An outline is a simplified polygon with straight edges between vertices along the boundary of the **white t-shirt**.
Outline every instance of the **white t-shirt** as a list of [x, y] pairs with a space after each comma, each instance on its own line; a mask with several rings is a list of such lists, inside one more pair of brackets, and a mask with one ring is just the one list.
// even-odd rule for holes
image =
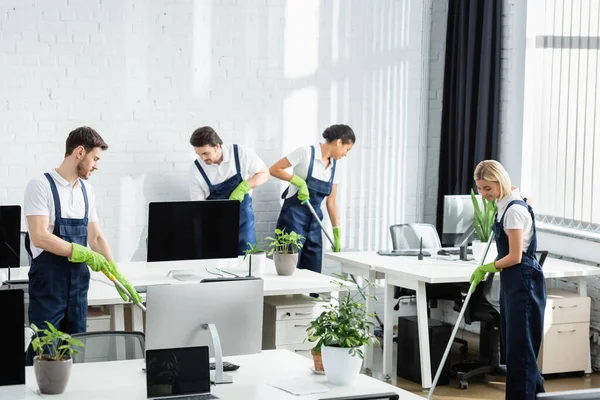
[[514, 200], [523, 200], [518, 187], [507, 196], [497, 202], [498, 211], [497, 214], [497, 221], [500, 221], [504, 214], [504, 228], [505, 232], [510, 229], [519, 229], [523, 230], [523, 252], [527, 251], [533, 235], [533, 225], [531, 216], [529, 213], [528, 209], [516, 203], [507, 210], [508, 205]]
[[[522, 200], [521, 194], [518, 188], [504, 198], [497, 202], [498, 211], [497, 216], [497, 221], [501, 220], [503, 214], [506, 212], [504, 219], [504, 228], [505, 232], [509, 229], [523, 229], [523, 252], [527, 252], [533, 236], [533, 222], [528, 209], [516, 203], [507, 210], [508, 205], [514, 200]], [[500, 313], [500, 274], [496, 273], [492, 282], [482, 282], [485, 286], [483, 290], [485, 299]]]
[[[222, 144], [223, 158], [222, 162], [218, 166], [217, 164], [207, 165], [198, 157], [198, 161], [206, 174], [212, 185], [215, 185], [223, 182], [237, 174], [233, 145]], [[266, 169], [266, 165], [262, 159], [251, 149], [242, 147], [238, 145], [238, 154], [240, 165], [240, 170], [243, 180], [248, 180], [262, 169]], [[189, 191], [191, 200], [205, 200], [210, 194], [208, 185], [194, 162], [190, 168]]]
[[[49, 216], [49, 223], [47, 229], [49, 232], [53, 232], [55, 224], [55, 207], [50, 184], [46, 177], [42, 174], [29, 182], [25, 190], [24, 203], [24, 214], [26, 217], [31, 216]], [[73, 186], [54, 170], [49, 173], [53, 179], [56, 185], [61, 205], [61, 218], [68, 218], [81, 219], [85, 217], [85, 204], [82, 190], [80, 180]], [[88, 209], [88, 223], [98, 222], [99, 220], [97, 213], [94, 189], [90, 183], [86, 182], [84, 184], [87, 192], [89, 211]], [[33, 258], [37, 257], [44, 250], [35, 247], [31, 243], [31, 250]]]
[[[310, 163], [311, 149], [310, 145], [298, 148], [286, 156], [288, 160], [293, 167], [293, 175], [296, 175], [305, 180], [307, 179], [308, 171]], [[328, 182], [330, 180], [333, 167], [333, 158], [330, 158], [329, 166], [325, 167], [325, 163], [322, 158], [321, 146], [318, 144], [314, 146], [314, 162], [313, 166], [312, 177], [316, 179]], [[340, 165], [338, 160], [336, 167], [336, 171], [333, 180], [333, 184], [338, 184], [340, 177]], [[286, 198], [290, 198], [298, 192], [298, 188], [294, 185], [290, 185]]]

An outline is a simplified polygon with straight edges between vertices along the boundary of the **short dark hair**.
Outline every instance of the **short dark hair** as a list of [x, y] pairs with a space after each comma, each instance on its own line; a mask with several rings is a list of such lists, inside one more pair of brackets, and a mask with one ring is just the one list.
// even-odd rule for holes
[[212, 127], [208, 126], [204, 126], [195, 130], [191, 136], [190, 140], [190, 144], [195, 147], [202, 147], [208, 145], [215, 147], [218, 145], [222, 145], [223, 143], [221, 139]]
[[354, 143], [356, 142], [356, 138], [354, 132], [349, 126], [341, 124], [337, 124], [329, 127], [323, 132], [322, 136], [329, 142], [336, 140], [341, 139], [343, 144]]
[[66, 146], [65, 157], [71, 155], [76, 148], [80, 146], [83, 146], [87, 153], [96, 148], [100, 148], [104, 151], [108, 149], [108, 145], [94, 129], [86, 126], [76, 128], [76, 129], [70, 132], [66, 141]]

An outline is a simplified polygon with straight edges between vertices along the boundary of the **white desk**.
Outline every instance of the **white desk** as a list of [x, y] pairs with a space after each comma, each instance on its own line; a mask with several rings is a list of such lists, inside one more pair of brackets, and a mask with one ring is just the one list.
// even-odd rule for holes
[[[211, 393], [223, 400], [276, 400], [294, 399], [305, 400], [315, 400], [333, 397], [364, 394], [394, 392], [399, 394], [401, 400], [423, 400], [419, 396], [365, 375], [360, 375], [353, 386], [330, 386], [330, 391], [316, 395], [296, 396], [267, 384], [275, 377], [289, 377], [327, 384], [326, 376], [314, 374], [309, 368], [313, 361], [286, 350], [272, 350], [253, 355], [229, 357], [225, 359], [241, 366], [237, 371], [229, 372], [233, 378], [233, 383], [212, 386]], [[97, 400], [101, 399], [120, 400], [146, 399], [146, 377], [142, 370], [144, 359], [137, 360], [81, 364], [74, 364], [69, 382], [65, 392], [59, 395], [47, 395], [39, 394], [33, 368], [27, 366], [26, 379], [26, 387], [0, 387], [0, 398], [15, 400], [29, 400], [43, 398], [59, 400]]]
[[[178, 261], [149, 263], [145, 262], [131, 262], [118, 264], [119, 269], [133, 286], [146, 286], [166, 284], [191, 284], [166, 276], [170, 270], [190, 270], [198, 275], [198, 283], [202, 278], [218, 277], [206, 271], [220, 273], [217, 268], [242, 276], [246, 276], [248, 271], [245, 263], [240, 259], [217, 259], [211, 260]], [[267, 259], [263, 274], [253, 272], [253, 276], [261, 277], [264, 281], [264, 296], [273, 296], [314, 293], [331, 293], [335, 297], [340, 287], [331, 281], [335, 278], [311, 271], [297, 269], [293, 276], [280, 276], [276, 273], [273, 261]], [[129, 304], [121, 299], [113, 285], [103, 274], [91, 272], [91, 278], [88, 299], [88, 306], [109, 306], [111, 310], [111, 329], [116, 330], [124, 330], [124, 305]], [[136, 306], [132, 307], [133, 330], [143, 331], [143, 316], [141, 310]], [[13, 279], [27, 279], [28, 267], [13, 271]], [[146, 295], [142, 292], [141, 296], [144, 301]]]
[[[433, 256], [420, 261], [415, 257], [381, 256], [374, 252], [343, 252], [339, 253], [325, 253], [327, 258], [340, 262], [344, 273], [350, 273], [372, 279], [377, 275], [385, 277], [384, 308], [384, 334], [383, 375], [391, 376], [393, 370], [392, 366], [393, 358], [393, 327], [394, 285], [415, 290], [421, 364], [422, 387], [427, 389], [431, 386], [432, 380], [430, 356], [426, 292], [426, 284], [468, 282], [473, 271], [476, 266], [476, 262], [451, 261]], [[547, 257], [543, 269], [546, 278], [565, 278], [575, 280], [578, 284], [579, 294], [587, 297], [586, 276], [600, 275], [600, 268]], [[374, 312], [374, 302], [370, 301], [367, 305], [369, 312]], [[590, 363], [587, 373], [592, 372]], [[373, 364], [366, 364], [367, 369]], [[433, 255], [437, 252], [429, 250]]]

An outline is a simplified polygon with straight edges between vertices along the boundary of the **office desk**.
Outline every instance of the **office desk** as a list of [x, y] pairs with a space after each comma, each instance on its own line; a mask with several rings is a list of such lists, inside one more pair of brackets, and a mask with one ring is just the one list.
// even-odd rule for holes
[[[287, 350], [269, 350], [259, 354], [231, 357], [225, 359], [241, 366], [237, 371], [229, 372], [233, 378], [233, 383], [212, 386], [211, 393], [223, 400], [236, 400], [240, 399], [251, 400], [283, 400], [288, 399], [315, 400], [333, 397], [374, 393], [397, 392], [402, 400], [423, 400], [419, 396], [365, 375], [360, 375], [353, 386], [330, 386], [330, 391], [316, 395], [296, 396], [267, 384], [276, 377], [293, 378], [312, 382], [327, 383], [326, 376], [315, 374], [308, 368], [312, 365], [312, 361]], [[25, 391], [22, 385], [20, 391], [25, 393], [20, 397], [7, 397], [7, 392], [13, 395], [19, 391], [9, 387], [0, 388], [0, 398], [8, 398], [16, 400], [27, 400], [45, 398], [60, 400], [97, 400], [101, 399], [120, 400], [146, 399], [146, 377], [142, 370], [144, 359], [137, 360], [79, 364], [74, 364], [69, 382], [65, 392], [59, 395], [47, 395], [39, 394], [33, 368], [27, 366]]]
[[[216, 259], [214, 260], [203, 260], [160, 262], [147, 263], [143, 262], [130, 262], [118, 264], [120, 271], [135, 287], [168, 284], [184, 284], [192, 282], [183, 282], [167, 276], [170, 270], [189, 270], [198, 276], [198, 282], [204, 278], [217, 277], [209, 272], [223, 274], [218, 269], [224, 270], [245, 277], [249, 271], [241, 259]], [[297, 269], [293, 276], [280, 276], [276, 273], [273, 261], [267, 258], [264, 272], [251, 274], [264, 279], [264, 296], [273, 296], [314, 293], [331, 293], [336, 297], [340, 287], [331, 281], [335, 278], [311, 271]], [[108, 306], [111, 310], [111, 330], [124, 330], [124, 305], [129, 303], [122, 300], [113, 285], [103, 274], [91, 272], [91, 278], [88, 296], [88, 306]], [[132, 330], [143, 331], [143, 316], [141, 310], [134, 306], [132, 310]], [[27, 279], [28, 268], [18, 268], [18, 274], [13, 274], [14, 279]], [[140, 293], [141, 297], [145, 301], [145, 293]]]
[[[374, 252], [342, 252], [338, 253], [326, 253], [327, 258], [340, 262], [344, 273], [352, 273], [372, 279], [378, 274], [385, 279], [384, 306], [383, 374], [391, 377], [393, 359], [394, 285], [415, 290], [421, 364], [422, 387], [428, 389], [432, 382], [427, 314], [426, 284], [468, 282], [477, 262], [452, 261], [434, 256], [425, 258], [421, 262], [415, 257], [381, 256]], [[545, 262], [543, 270], [546, 278], [565, 278], [577, 281], [579, 294], [587, 297], [586, 276], [600, 275], [600, 268], [566, 261], [548, 257]], [[367, 308], [371, 313], [374, 309], [374, 302], [367, 303]], [[591, 360], [586, 372], [591, 372]], [[436, 250], [429, 250], [431, 254], [436, 254]], [[371, 368], [372, 364], [364, 366]]]

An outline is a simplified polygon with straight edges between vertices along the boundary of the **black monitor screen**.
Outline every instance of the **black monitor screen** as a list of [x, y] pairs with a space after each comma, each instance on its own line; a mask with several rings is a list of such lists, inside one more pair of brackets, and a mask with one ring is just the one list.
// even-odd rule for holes
[[200, 347], [172, 348], [146, 351], [146, 370], [147, 398], [161, 397], [159, 398], [174, 396], [210, 393], [209, 351], [207, 346]]
[[238, 245], [240, 205], [239, 201], [231, 200], [206, 200], [204, 201], [169, 202], [154, 202], [149, 204], [148, 239], [148, 247], [147, 262], [223, 258], [234, 258], [238, 256]]
[[0, 268], [13, 267], [19, 267], [20, 263], [20, 241], [21, 219], [21, 207], [17, 205], [11, 205], [7, 206], [0, 206]]
[[24, 291], [19, 289], [0, 289], [0, 314], [2, 334], [2, 343], [11, 344], [3, 346], [2, 356], [4, 360], [9, 360], [3, 367], [4, 372], [0, 373], [0, 386], [25, 384], [25, 355], [24, 351], [25, 341], [24, 328], [25, 320]]

